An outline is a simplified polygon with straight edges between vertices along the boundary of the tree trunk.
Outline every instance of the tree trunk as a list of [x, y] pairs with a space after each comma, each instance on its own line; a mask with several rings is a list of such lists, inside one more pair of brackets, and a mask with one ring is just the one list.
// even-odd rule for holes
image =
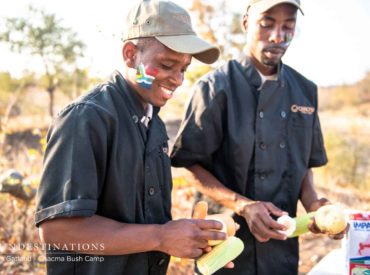
[[49, 115], [52, 117], [54, 117], [54, 97], [55, 87], [49, 87], [47, 90], [49, 94]]

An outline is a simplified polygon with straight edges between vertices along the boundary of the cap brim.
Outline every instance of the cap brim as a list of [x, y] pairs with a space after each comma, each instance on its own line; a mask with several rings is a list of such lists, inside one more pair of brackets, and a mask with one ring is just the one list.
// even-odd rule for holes
[[290, 4], [294, 6], [304, 15], [303, 11], [300, 6], [301, 5], [298, 5], [296, 1], [292, 0], [269, 0], [267, 1], [262, 1], [255, 3], [254, 4], [250, 6], [253, 10], [257, 11], [257, 13], [261, 13], [265, 12], [275, 6], [281, 4]]
[[200, 61], [204, 63], [209, 64], [213, 63], [219, 58], [220, 54], [220, 50], [216, 47], [207, 42], [195, 35], [177, 35], [175, 36], [155, 36], [156, 39], [169, 48], [177, 52], [182, 53], [190, 54]]

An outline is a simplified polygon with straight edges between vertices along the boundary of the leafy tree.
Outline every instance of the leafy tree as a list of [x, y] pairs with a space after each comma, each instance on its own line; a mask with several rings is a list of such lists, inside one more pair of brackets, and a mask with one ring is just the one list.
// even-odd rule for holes
[[232, 6], [229, 1], [223, 0], [212, 1], [208, 0], [193, 0], [191, 11], [195, 16], [198, 27], [197, 29], [204, 38], [220, 47], [221, 53], [221, 59], [225, 60], [238, 57], [242, 50], [245, 44], [245, 35], [241, 28], [242, 13], [236, 12], [232, 10]]
[[54, 93], [58, 85], [60, 76], [67, 71], [72, 72], [76, 70], [76, 62], [78, 58], [83, 56], [83, 51], [85, 47], [84, 43], [77, 38], [77, 34], [69, 28], [61, 26], [61, 20], [57, 18], [55, 14], [51, 14], [36, 8], [30, 5], [27, 17], [18, 18], [10, 17], [5, 19], [5, 30], [0, 33], [0, 42], [6, 42], [12, 51], [23, 54], [27, 53], [33, 56], [40, 58], [44, 67], [44, 73], [46, 76], [46, 89], [49, 94], [50, 101], [49, 108], [49, 114], [53, 117]]
[[[16, 113], [16, 105], [20, 100], [22, 98], [22, 94], [27, 86], [33, 85], [33, 75], [26, 75], [20, 79], [13, 78], [9, 72], [0, 72], [0, 136], [4, 132], [6, 132], [6, 128], [9, 118], [12, 114]], [[0, 144], [2, 143], [2, 137], [0, 137]]]
[[[232, 5], [225, 0], [193, 0], [190, 10], [193, 16], [197, 31], [202, 37], [219, 47], [221, 51], [221, 56], [220, 58], [221, 62], [233, 58], [238, 58], [245, 44], [245, 35], [242, 31], [241, 26], [241, 22], [242, 14], [232, 10]], [[201, 76], [207, 73], [213, 67], [209, 65], [200, 65], [187, 73], [187, 78], [191, 84]]]

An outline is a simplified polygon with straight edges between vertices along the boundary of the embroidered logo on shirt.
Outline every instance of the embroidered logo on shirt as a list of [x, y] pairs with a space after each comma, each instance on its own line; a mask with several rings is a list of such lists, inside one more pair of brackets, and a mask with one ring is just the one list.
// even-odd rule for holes
[[294, 104], [294, 105], [291, 106], [291, 111], [295, 113], [300, 112], [304, 114], [311, 115], [315, 112], [315, 108], [307, 106], [299, 106]]

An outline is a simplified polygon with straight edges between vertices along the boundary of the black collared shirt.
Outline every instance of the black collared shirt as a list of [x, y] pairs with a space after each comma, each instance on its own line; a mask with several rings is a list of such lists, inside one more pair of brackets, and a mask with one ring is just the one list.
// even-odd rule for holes
[[[163, 224], [171, 219], [171, 192], [172, 184], [166, 131], [165, 126], [157, 114], [159, 109], [154, 107], [154, 113], [148, 130], [139, 120], [145, 113], [136, 93], [118, 72], [115, 72], [110, 81], [97, 87], [61, 111], [51, 125], [47, 137], [47, 147], [44, 160], [44, 168], [41, 183], [38, 191], [36, 221], [37, 226], [45, 220], [63, 217], [70, 217], [100, 215], [120, 222], [140, 224]], [[91, 261], [82, 254], [70, 253], [66, 255], [82, 256], [84, 260], [77, 261], [47, 262], [48, 274], [165, 274], [170, 256], [157, 252], [150, 252], [120, 256], [104, 256], [102, 261]], [[48, 256], [56, 253], [50, 250]]]
[[[317, 88], [313, 83], [286, 65], [280, 65], [277, 81], [267, 80], [258, 92], [261, 82], [261, 78], [249, 59], [247, 58], [240, 61], [230, 61], [219, 69], [201, 79], [195, 86], [194, 92], [171, 154], [172, 166], [189, 166], [196, 163], [202, 165], [227, 187], [253, 200], [268, 201], [295, 217], [301, 182], [308, 168], [324, 165], [327, 161], [317, 110]], [[266, 243], [258, 243], [250, 232], [245, 221], [237, 215], [236, 220], [242, 227], [236, 234], [246, 243], [243, 254], [235, 260], [235, 268], [231, 270], [223, 269], [218, 274], [298, 274], [298, 243], [296, 238], [283, 241], [272, 240]]]

